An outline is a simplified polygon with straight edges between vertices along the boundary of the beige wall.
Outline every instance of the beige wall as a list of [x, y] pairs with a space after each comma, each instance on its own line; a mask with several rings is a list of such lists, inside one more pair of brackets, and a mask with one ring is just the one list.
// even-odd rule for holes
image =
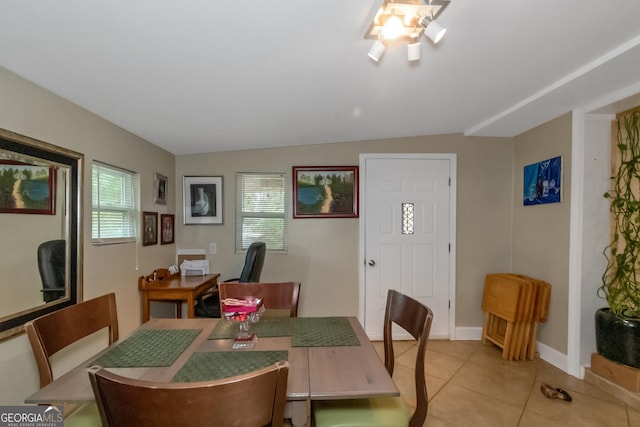
[[[569, 265], [569, 243], [571, 176], [571, 115], [568, 114], [531, 130], [515, 138], [513, 229], [513, 271], [541, 279], [551, 283], [552, 291], [547, 322], [539, 325], [538, 332], [538, 340], [562, 353], [567, 353]], [[563, 156], [562, 187], [563, 199], [561, 203], [531, 206], [523, 206], [523, 170], [524, 166], [558, 156]]]
[[[95, 159], [141, 173], [141, 209], [173, 214], [175, 207], [172, 200], [167, 206], [153, 205], [153, 173], [159, 172], [166, 176], [174, 176], [174, 156], [167, 152], [20, 78], [5, 69], [0, 68], [0, 127], [15, 132], [83, 153], [85, 157], [84, 192], [84, 298], [88, 299], [112, 291], [116, 291], [121, 336], [125, 337], [140, 324], [140, 299], [137, 287], [137, 276], [149, 273], [159, 265], [168, 265], [174, 259], [175, 245], [143, 247], [134, 244], [93, 247], [90, 241], [91, 162]], [[0, 390], [0, 404], [21, 404], [24, 398], [38, 388], [37, 370], [26, 336], [21, 335], [0, 342], [0, 377], [4, 383]], [[19, 241], [21, 235], [32, 232], [33, 228], [24, 223], [20, 226], [5, 227], [2, 222], [6, 215], [0, 215], [0, 225], [3, 240]], [[72, 356], [83, 359], [93, 352], [90, 348], [97, 343], [90, 343], [89, 348]], [[2, 273], [2, 288], [11, 286], [8, 275]], [[70, 358], [61, 363], [74, 363]]]
[[[324, 165], [358, 165], [359, 153], [457, 153], [457, 205], [457, 327], [477, 327], [482, 325], [483, 317], [480, 307], [484, 277], [489, 272], [510, 271], [510, 220], [512, 201], [512, 174], [513, 140], [497, 138], [470, 138], [459, 135], [445, 135], [362, 142], [342, 143], [180, 156], [176, 160], [176, 182], [182, 182], [183, 175], [208, 175], [223, 176], [224, 196], [224, 225], [182, 225], [183, 214], [180, 208], [177, 217], [177, 242], [179, 247], [208, 249], [210, 242], [217, 242], [217, 255], [208, 255], [213, 270], [220, 272], [227, 278], [237, 276], [241, 269], [244, 256], [234, 254], [235, 173], [246, 171], [269, 172], [286, 172], [290, 180], [291, 166]], [[267, 255], [262, 281], [293, 280], [302, 282], [300, 314], [304, 316], [325, 315], [358, 315], [358, 219], [292, 219], [289, 224], [289, 253], [285, 255]], [[178, 188], [176, 204], [181, 205], [182, 195]], [[288, 199], [291, 193], [289, 181]]]

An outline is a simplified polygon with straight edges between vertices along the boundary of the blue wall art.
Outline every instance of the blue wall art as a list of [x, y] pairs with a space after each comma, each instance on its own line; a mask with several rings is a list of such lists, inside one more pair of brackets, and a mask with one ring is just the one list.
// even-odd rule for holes
[[559, 156], [533, 164], [524, 167], [524, 181], [523, 204], [526, 206], [553, 203], [557, 203], [562, 201], [562, 157]]

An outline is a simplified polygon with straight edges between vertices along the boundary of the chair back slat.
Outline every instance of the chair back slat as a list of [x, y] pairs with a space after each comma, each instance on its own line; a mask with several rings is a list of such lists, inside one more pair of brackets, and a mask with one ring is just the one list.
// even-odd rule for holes
[[103, 296], [76, 304], [40, 317], [25, 324], [25, 328], [37, 363], [40, 377], [40, 388], [53, 381], [50, 357], [67, 346], [83, 338], [108, 327], [109, 337], [109, 345], [117, 341], [119, 337], [115, 296], [114, 292]]
[[282, 361], [269, 367], [235, 377], [212, 381], [185, 383], [167, 383], [151, 382], [123, 377], [98, 367], [89, 368], [89, 375], [104, 427], [128, 427], [196, 426], [211, 425], [249, 427], [269, 425], [275, 427], [280, 427], [283, 423], [288, 372], [288, 362]]
[[300, 290], [300, 282], [255, 283], [237, 283], [225, 282], [219, 284], [219, 296], [221, 301], [227, 298], [239, 298], [251, 296], [262, 298], [265, 309], [290, 310], [290, 317], [297, 317], [298, 311], [298, 305]]
[[414, 413], [411, 418], [409, 426], [414, 427], [422, 426], [426, 419], [428, 407], [428, 396], [425, 372], [425, 362], [426, 348], [433, 318], [433, 313], [431, 309], [418, 301], [391, 288], [388, 293], [384, 325], [384, 337], [385, 365], [390, 375], [393, 375], [394, 367], [394, 357], [392, 333], [392, 324], [395, 323], [411, 334], [417, 341], [417, 351], [415, 367], [416, 407]]

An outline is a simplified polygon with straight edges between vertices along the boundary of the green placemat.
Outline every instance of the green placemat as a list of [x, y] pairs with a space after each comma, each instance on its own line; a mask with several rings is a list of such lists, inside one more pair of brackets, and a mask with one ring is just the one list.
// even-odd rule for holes
[[[286, 317], [262, 317], [257, 323], [253, 324], [253, 332], [259, 337], [274, 337], [291, 336], [293, 331], [292, 324], [292, 318]], [[235, 338], [239, 328], [238, 322], [219, 320], [209, 337], [209, 339], [231, 339]]]
[[187, 382], [206, 381], [225, 378], [240, 375], [270, 366], [279, 361], [284, 361], [288, 360], [288, 351], [236, 351], [232, 352], [208, 352], [194, 353], [171, 381], [176, 382]]
[[201, 331], [201, 329], [144, 329], [136, 332], [93, 362], [92, 365], [99, 365], [105, 367], [159, 367], [170, 366], [191, 343]]
[[310, 318], [295, 318], [293, 325], [292, 347], [314, 347], [337, 346], [355, 346], [360, 345], [359, 341], [349, 322], [348, 318], [344, 317], [314, 317]]

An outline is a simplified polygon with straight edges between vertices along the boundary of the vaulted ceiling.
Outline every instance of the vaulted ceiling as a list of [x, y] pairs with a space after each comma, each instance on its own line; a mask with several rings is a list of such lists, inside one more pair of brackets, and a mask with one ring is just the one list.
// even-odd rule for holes
[[378, 64], [367, 57], [372, 41], [363, 37], [382, 0], [253, 0], [231, 1], [209, 0], [119, 0], [107, 2], [80, 0], [7, 0], [0, 2], [0, 65], [137, 135], [176, 154], [181, 154], [450, 133], [484, 136], [513, 136], [611, 92], [618, 91], [640, 81], [640, 1], [631, 0], [452, 0], [437, 21], [449, 30], [438, 46], [422, 40], [422, 60], [408, 63], [405, 43], [389, 46]]

